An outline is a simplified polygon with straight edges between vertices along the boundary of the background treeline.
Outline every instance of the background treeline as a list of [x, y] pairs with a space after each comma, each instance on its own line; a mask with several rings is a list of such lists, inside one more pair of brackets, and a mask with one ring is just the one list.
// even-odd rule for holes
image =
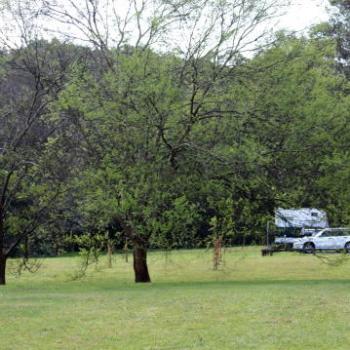
[[[335, 13], [330, 22], [316, 26], [304, 38], [281, 31], [246, 55], [239, 44], [249, 37], [221, 22], [221, 33], [214, 43], [207, 38], [219, 22], [215, 22], [204, 36], [191, 37], [192, 43], [184, 52], [160, 49], [151, 45], [152, 40], [166, 28], [161, 19], [151, 24], [148, 42], [141, 29], [133, 44], [122, 41], [110, 46], [94, 25], [95, 7], [91, 7], [89, 46], [60, 39], [46, 40], [27, 31], [23, 45], [15, 48], [4, 46], [0, 54], [0, 265], [4, 276], [7, 257], [21, 254], [25, 256], [52, 255], [80, 249], [79, 236], [86, 234], [109, 247], [123, 248], [126, 244], [134, 250], [136, 281], [147, 281], [146, 250], [151, 247], [164, 249], [205, 247], [221, 236], [227, 244], [264, 243], [266, 223], [272, 220], [275, 207], [316, 207], [326, 210], [333, 226], [348, 225], [350, 220], [350, 113], [348, 57], [349, 53], [348, 4], [340, 1], [336, 3], [342, 14]], [[260, 3], [251, 1], [250, 13], [240, 12], [251, 27], [264, 18]], [[45, 16], [64, 16], [47, 2]], [[228, 15], [225, 0], [222, 8], [216, 5], [218, 19]], [[185, 8], [195, 15], [203, 12], [203, 7]], [[70, 24], [77, 25], [79, 18], [71, 14]], [[180, 18], [182, 8], [178, 5], [176, 19]], [[250, 17], [255, 10], [261, 17]]]

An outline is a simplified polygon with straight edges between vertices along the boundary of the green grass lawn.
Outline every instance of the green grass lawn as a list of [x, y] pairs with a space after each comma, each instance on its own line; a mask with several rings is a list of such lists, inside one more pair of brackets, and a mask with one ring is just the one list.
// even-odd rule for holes
[[[218, 349], [350, 349], [350, 260], [338, 266], [325, 265], [318, 257], [289, 253], [283, 253], [270, 257], [261, 258], [259, 248], [231, 249], [225, 252], [223, 265], [219, 271], [212, 271], [212, 256], [210, 251], [183, 251], [173, 252], [168, 255], [158, 252], [149, 254], [149, 264], [153, 284], [136, 286], [133, 282], [132, 262], [126, 263], [121, 256], [116, 255], [113, 269], [106, 269], [106, 261], [102, 258], [98, 271], [92, 266], [85, 279], [73, 282], [70, 277], [78, 265], [79, 257], [64, 257], [43, 259], [41, 269], [35, 274], [26, 273], [19, 278], [8, 276], [8, 286], [0, 287], [0, 350], [31, 349], [150, 349]], [[337, 259], [334, 254], [330, 259]]]

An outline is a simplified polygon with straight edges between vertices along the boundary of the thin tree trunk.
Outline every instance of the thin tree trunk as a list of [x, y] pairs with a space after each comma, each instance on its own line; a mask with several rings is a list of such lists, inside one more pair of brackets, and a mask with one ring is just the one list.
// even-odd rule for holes
[[107, 244], [108, 260], [108, 268], [112, 268], [112, 264], [113, 252], [113, 246], [111, 240], [108, 240]]
[[1, 251], [0, 253], [0, 285], [5, 285], [6, 283], [6, 257]]
[[136, 244], [134, 247], [133, 254], [133, 264], [135, 276], [135, 282], [138, 283], [147, 283], [151, 282], [151, 281], [148, 270], [147, 263], [147, 251], [145, 247]]
[[220, 237], [214, 240], [214, 249], [213, 266], [214, 270], [218, 270], [218, 268], [221, 262], [222, 256], [222, 237]]
[[127, 238], [125, 244], [124, 248], [125, 258], [125, 262], [129, 263], [128, 262], [128, 242]]
[[24, 258], [25, 260], [29, 260], [29, 239], [27, 235], [24, 240]]
[[5, 285], [6, 283], [6, 261], [7, 257], [5, 253], [4, 241], [5, 237], [4, 226], [3, 205], [3, 203], [0, 198], [0, 285]]

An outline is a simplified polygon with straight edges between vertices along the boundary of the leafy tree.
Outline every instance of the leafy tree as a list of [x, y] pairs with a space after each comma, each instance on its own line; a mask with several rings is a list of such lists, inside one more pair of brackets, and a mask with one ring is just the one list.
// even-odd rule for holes
[[[90, 165], [81, 180], [87, 191], [93, 192], [86, 199], [100, 217], [104, 226], [113, 219], [117, 220], [134, 247], [135, 282], [150, 282], [146, 261], [146, 249], [156, 231], [168, 236], [167, 221], [179, 211], [186, 214], [188, 225], [194, 224], [188, 218], [196, 204], [187, 197], [185, 190], [187, 181], [194, 172], [206, 171], [204, 154], [211, 155], [211, 150], [218, 140], [214, 137], [208, 142], [201, 142], [201, 137], [211, 130], [218, 120], [237, 113], [228, 106], [232, 98], [223, 93], [230, 81], [237, 80], [238, 68], [244, 61], [240, 52], [254, 49], [251, 44], [264, 35], [253, 36], [252, 31], [260, 26], [273, 13], [273, 5], [254, 1], [241, 1], [231, 0], [218, 3], [203, 1], [173, 2], [154, 2], [158, 7], [151, 20], [145, 20], [147, 3], [138, 9], [139, 2], [134, 1], [134, 15], [128, 13], [124, 19], [116, 16], [116, 23], [125, 23], [113, 35], [116, 48], [112, 48], [111, 36], [106, 36], [107, 22], [103, 28], [74, 6], [71, 13], [46, 1], [49, 17], [73, 24], [101, 53], [106, 62], [106, 69], [97, 75], [79, 71], [70, 85], [61, 96], [61, 108], [75, 118], [86, 142], [85, 148], [92, 155]], [[174, 45], [174, 53], [158, 53], [152, 47], [160, 39], [167, 40], [169, 34], [178, 30], [184, 31], [188, 37]], [[101, 18], [104, 8], [96, 1], [87, 1], [87, 11], [95, 18]], [[127, 27], [135, 18], [138, 30], [135, 39], [125, 37]], [[179, 226], [171, 222], [171, 229], [177, 231]]]
[[59, 197], [65, 192], [65, 180], [70, 172], [69, 164], [70, 158], [65, 151], [63, 144], [57, 140], [63, 133], [65, 123], [64, 119], [51, 117], [50, 107], [63, 86], [66, 73], [73, 58], [67, 49], [64, 54], [64, 46], [56, 41], [49, 42], [35, 40], [25, 47], [12, 50], [4, 55], [1, 65], [0, 89], [1, 93], [0, 142], [0, 284], [5, 284], [5, 270], [7, 258], [16, 251], [22, 241], [30, 239], [38, 230], [41, 225], [49, 221], [49, 216], [53, 216], [54, 209]]
[[[265, 156], [261, 165], [266, 170], [268, 185], [276, 195], [275, 206], [279, 204], [291, 206], [314, 206], [328, 209], [334, 218], [334, 222], [341, 223], [335, 216], [335, 211], [343, 212], [342, 205], [334, 197], [330, 188], [326, 186], [325, 178], [333, 177], [334, 173], [327, 169], [330, 159], [339, 160], [339, 153], [344, 146], [344, 140], [348, 138], [340, 130], [349, 122], [345, 111], [348, 107], [348, 99], [346, 95], [348, 84], [342, 75], [337, 73], [336, 60], [336, 52], [334, 42], [331, 38], [283, 38], [276, 48], [265, 52], [252, 61], [252, 64], [261, 64], [265, 62], [279, 62], [269, 76], [263, 73], [256, 78], [260, 81], [252, 87], [256, 93], [254, 108], [267, 117], [264, 121], [256, 120], [256, 127], [260, 126], [260, 130], [256, 135], [255, 140], [261, 144], [262, 152]], [[348, 194], [348, 189], [346, 185], [343, 190]], [[337, 207], [336, 211], [333, 205]]]

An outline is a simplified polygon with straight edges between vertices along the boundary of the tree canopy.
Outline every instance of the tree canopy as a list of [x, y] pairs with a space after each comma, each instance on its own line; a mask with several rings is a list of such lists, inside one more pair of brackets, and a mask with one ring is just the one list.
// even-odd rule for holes
[[[348, 225], [350, 216], [349, 107], [349, 79], [344, 69], [339, 69], [339, 42], [345, 28], [323, 24], [312, 29], [308, 36], [296, 36], [282, 31], [267, 40], [259, 26], [273, 15], [273, 6], [267, 2], [228, 0], [219, 3], [208, 1], [162, 2], [153, 17], [137, 1], [131, 2], [130, 12], [122, 17], [114, 13], [117, 29], [115, 36], [108, 36], [110, 23], [100, 23], [104, 9], [98, 1], [88, 1], [85, 13], [71, 2], [71, 12], [50, 1], [44, 1], [46, 10], [35, 14], [73, 25], [88, 45], [60, 39], [44, 40], [30, 26], [20, 47], [3, 47], [0, 57], [0, 227], [0, 283], [5, 283], [5, 260], [10, 256], [28, 253], [28, 244], [32, 254], [54, 254], [59, 249], [75, 249], [66, 239], [72, 235], [104, 235], [120, 247], [127, 241], [133, 247], [136, 282], [150, 282], [146, 258], [148, 248], [172, 249], [204, 246], [219, 237], [229, 244], [261, 243], [264, 238], [264, 229], [277, 207], [317, 207], [327, 211], [333, 225]], [[184, 27], [186, 40], [169, 40], [169, 31], [175, 31]], [[131, 22], [139, 29], [133, 37], [126, 28]], [[16, 13], [25, 25], [25, 11]], [[337, 6], [347, 8], [345, 2], [337, 2]]]

